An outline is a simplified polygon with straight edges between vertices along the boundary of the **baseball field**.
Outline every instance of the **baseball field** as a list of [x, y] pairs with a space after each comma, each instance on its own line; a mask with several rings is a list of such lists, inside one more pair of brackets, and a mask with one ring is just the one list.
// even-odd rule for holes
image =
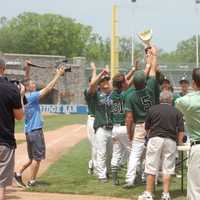
[[[102, 184], [93, 176], [87, 174], [87, 163], [90, 157], [90, 151], [86, 133], [85, 124], [87, 116], [83, 115], [55, 115], [53, 116], [49, 115], [44, 117], [45, 123], [45, 136], [47, 147], [47, 159], [42, 164], [38, 179], [39, 185], [30, 190], [22, 191], [15, 187], [14, 187], [9, 190], [8, 199], [28, 199], [32, 200], [41, 198], [42, 200], [49, 199], [55, 200], [80, 199], [92, 199], [96, 200], [113, 199], [117, 198], [122, 199], [131, 199], [136, 200], [138, 195], [144, 191], [144, 185], [137, 185], [132, 189], [124, 189], [120, 186], [113, 186], [111, 180], [107, 183]], [[16, 170], [27, 158], [25, 141], [22, 134], [23, 125], [19, 122], [16, 129], [18, 133], [16, 135], [19, 142], [21, 140], [16, 152]], [[181, 180], [174, 177], [171, 185], [172, 197], [175, 200], [184, 200], [186, 192], [181, 193]], [[162, 189], [162, 185], [159, 185], [155, 188], [157, 199], [159, 199]], [[123, 168], [120, 173], [120, 183], [123, 184], [125, 172]], [[27, 171], [24, 178], [25, 182], [28, 178], [29, 174]], [[11, 197], [15, 196], [15, 198]]]

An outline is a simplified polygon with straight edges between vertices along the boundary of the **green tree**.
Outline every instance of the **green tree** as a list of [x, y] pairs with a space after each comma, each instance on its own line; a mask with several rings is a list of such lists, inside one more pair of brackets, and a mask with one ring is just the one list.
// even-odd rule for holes
[[41, 14], [31, 13], [27, 12], [20, 15], [3, 24], [1, 22], [0, 35], [0, 51], [5, 52], [40, 54], [50, 54], [65, 55], [68, 57], [75, 56], [79, 56], [83, 55], [87, 42], [90, 37], [92, 30], [91, 26], [86, 26], [81, 24], [70, 18], [59, 16], [61, 15], [47, 14]]

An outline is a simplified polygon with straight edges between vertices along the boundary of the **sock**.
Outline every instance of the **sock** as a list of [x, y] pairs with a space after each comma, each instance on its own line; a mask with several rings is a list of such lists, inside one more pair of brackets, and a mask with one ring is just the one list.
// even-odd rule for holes
[[32, 184], [36, 182], [36, 180], [30, 180], [31, 185]]
[[152, 196], [152, 193], [147, 191], [143, 192], [148, 196]]
[[18, 172], [15, 174], [18, 176], [22, 176], [22, 173]]
[[163, 195], [168, 197], [169, 196], [169, 192], [163, 192]]

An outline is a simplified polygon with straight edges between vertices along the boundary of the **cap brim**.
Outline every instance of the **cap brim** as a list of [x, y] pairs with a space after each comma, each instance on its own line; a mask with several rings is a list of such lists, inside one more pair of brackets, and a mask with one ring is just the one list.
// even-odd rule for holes
[[189, 81], [187, 80], [181, 80], [179, 81], [180, 85], [182, 83], [189, 83]]
[[100, 83], [104, 81], [109, 81], [111, 78], [108, 76], [104, 77], [99, 80], [99, 84]]

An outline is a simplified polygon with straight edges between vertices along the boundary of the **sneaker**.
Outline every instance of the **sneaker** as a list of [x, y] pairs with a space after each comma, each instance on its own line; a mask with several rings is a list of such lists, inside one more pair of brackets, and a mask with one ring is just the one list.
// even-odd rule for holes
[[138, 197], [138, 200], [153, 200], [152, 194], [150, 193], [145, 191], [143, 194]]
[[107, 183], [108, 181], [108, 179], [107, 178], [103, 178], [98, 180], [102, 183]]
[[29, 188], [34, 187], [38, 184], [37, 183], [35, 180], [34, 182], [28, 181], [26, 187]]
[[161, 200], [171, 200], [170, 194], [169, 193], [165, 193], [163, 192], [161, 196]]
[[125, 183], [122, 187], [125, 189], [129, 189], [134, 187], [134, 184], [132, 183]]
[[27, 186], [23, 183], [22, 176], [17, 175], [16, 171], [14, 174], [14, 179], [17, 185], [18, 186], [24, 188]]

